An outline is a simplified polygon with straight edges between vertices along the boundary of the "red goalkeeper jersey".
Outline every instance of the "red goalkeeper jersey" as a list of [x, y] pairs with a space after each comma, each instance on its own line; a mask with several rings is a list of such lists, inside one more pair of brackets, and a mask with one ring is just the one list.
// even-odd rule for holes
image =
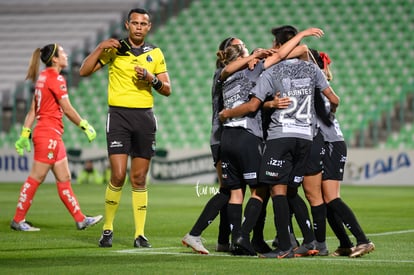
[[61, 136], [64, 128], [62, 119], [63, 117], [63, 112], [58, 101], [63, 98], [68, 97], [66, 81], [62, 75], [53, 68], [46, 68], [40, 73], [35, 86], [35, 110], [37, 122], [36, 128], [48, 128], [48, 130], [53, 130]]

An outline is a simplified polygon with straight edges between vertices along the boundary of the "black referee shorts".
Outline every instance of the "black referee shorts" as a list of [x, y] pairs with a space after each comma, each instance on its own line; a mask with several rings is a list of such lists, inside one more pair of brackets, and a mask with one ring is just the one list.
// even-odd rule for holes
[[157, 126], [156, 119], [154, 114], [152, 108], [132, 108], [112, 107], [109, 108], [106, 126], [107, 148], [109, 155], [116, 154], [127, 154], [133, 157], [139, 157], [149, 159], [154, 156], [155, 150], [155, 138]]

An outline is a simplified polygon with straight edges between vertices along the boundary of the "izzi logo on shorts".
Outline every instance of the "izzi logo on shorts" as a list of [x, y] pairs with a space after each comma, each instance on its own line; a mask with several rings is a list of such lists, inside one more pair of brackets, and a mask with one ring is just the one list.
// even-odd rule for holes
[[279, 160], [271, 158], [270, 159], [267, 163], [267, 164], [271, 166], [282, 167], [285, 162], [285, 160]]

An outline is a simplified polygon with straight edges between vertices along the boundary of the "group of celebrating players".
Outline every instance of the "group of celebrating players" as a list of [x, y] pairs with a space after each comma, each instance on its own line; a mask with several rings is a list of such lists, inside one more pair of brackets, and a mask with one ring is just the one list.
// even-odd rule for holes
[[[219, 236], [216, 251], [267, 258], [288, 258], [314, 255], [325, 256], [330, 255], [326, 243], [326, 219], [341, 244], [331, 255], [340, 256], [359, 257], [374, 250], [375, 246], [366, 236], [352, 211], [339, 196], [339, 182], [342, 181], [346, 159], [346, 145], [335, 114], [340, 100], [329, 84], [332, 76], [329, 66], [330, 60], [328, 55], [300, 44], [301, 39], [308, 36], [322, 37], [323, 31], [314, 27], [298, 33], [294, 26], [286, 25], [272, 29], [274, 41], [272, 49], [256, 49], [250, 55], [241, 39], [230, 37], [220, 43], [212, 91], [213, 112], [211, 142], [211, 149], [220, 181], [220, 192], [210, 199], [192, 229], [182, 240], [183, 244], [202, 254], [210, 253], [201, 242], [201, 233], [220, 212]], [[276, 249], [271, 249], [264, 240], [263, 232], [267, 203], [271, 199], [273, 204], [274, 222], [277, 234], [272, 244]], [[292, 220], [294, 215], [303, 236], [303, 241], [300, 245], [293, 231]], [[305, 202], [298, 194], [298, 188], [302, 185], [311, 208], [312, 222]], [[242, 207], [247, 185], [251, 195], [243, 211]], [[356, 237], [357, 245], [353, 244], [346, 232], [345, 227]]]

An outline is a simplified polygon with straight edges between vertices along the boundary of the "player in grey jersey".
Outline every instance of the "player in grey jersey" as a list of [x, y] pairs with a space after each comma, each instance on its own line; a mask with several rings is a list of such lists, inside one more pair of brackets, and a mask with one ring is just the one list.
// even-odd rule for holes
[[[278, 249], [269, 253], [265, 253], [262, 257], [272, 257], [281, 258], [293, 256], [289, 235], [289, 208], [286, 196], [288, 183], [301, 183], [303, 176], [303, 164], [310, 146], [313, 135], [313, 129], [315, 122], [315, 112], [313, 106], [313, 89], [319, 86], [332, 102], [333, 108], [339, 103], [339, 99], [324, 78], [322, 73], [317, 71], [315, 65], [298, 60], [287, 60], [268, 68], [261, 76], [251, 92], [252, 96], [249, 102], [226, 112], [223, 117], [234, 117], [246, 113], [246, 109], [252, 112], [258, 109], [263, 101], [270, 95], [281, 94], [282, 98], [289, 94], [291, 102], [287, 109], [275, 109], [271, 117], [271, 121], [267, 133], [266, 147], [262, 161], [259, 177], [259, 181], [270, 185], [275, 215], [275, 222], [279, 237]], [[287, 26], [279, 29], [274, 29], [275, 41], [274, 46], [279, 47], [292, 38], [297, 31], [294, 27]], [[263, 106], [271, 106], [280, 98], [276, 97], [273, 101], [265, 102]], [[302, 67], [302, 70], [297, 70], [296, 66]], [[278, 73], [285, 76], [276, 75]]]
[[[352, 211], [339, 196], [340, 192], [340, 181], [342, 181], [347, 154], [347, 148], [338, 122], [334, 114], [329, 112], [329, 104], [324, 96], [326, 110], [329, 115], [330, 123], [326, 124], [319, 120], [319, 125], [321, 134], [325, 143], [322, 149], [326, 152], [323, 157], [323, 172], [310, 176], [306, 176], [303, 185], [307, 197], [311, 206], [311, 210], [314, 222], [315, 228], [319, 228], [321, 232], [314, 231], [318, 241], [324, 241], [326, 232], [325, 228], [326, 216], [331, 227], [340, 242], [339, 246], [333, 254], [335, 256], [348, 256], [353, 258], [362, 256], [374, 250], [375, 246], [366, 236]], [[324, 53], [319, 53], [315, 50], [311, 50], [313, 56], [315, 61], [325, 74], [328, 80], [332, 80], [332, 76], [329, 65], [331, 61], [328, 55]], [[357, 240], [357, 246], [354, 247], [342, 225], [345, 224]], [[310, 162], [314, 161], [310, 158]]]
[[[217, 252], [229, 252], [229, 242], [230, 228], [227, 216], [227, 205], [230, 193], [229, 189], [223, 187], [221, 179], [221, 167], [220, 144], [222, 130], [223, 126], [219, 119], [218, 114], [223, 107], [223, 100], [222, 96], [221, 85], [218, 80], [225, 65], [217, 57], [216, 64], [216, 70], [213, 77], [213, 83], [211, 92], [212, 100], [212, 125], [210, 141], [210, 146], [213, 159], [213, 163], [216, 169], [220, 187], [219, 192], [210, 199], [205, 206], [197, 220], [189, 232], [183, 237], [182, 242], [185, 245], [192, 248], [196, 252], [202, 254], [209, 254], [209, 252], [202, 243], [201, 238], [201, 234], [216, 217], [220, 213], [220, 219], [218, 237], [216, 248]], [[244, 45], [243, 41], [234, 37], [228, 37], [221, 42], [219, 46], [219, 51], [222, 51], [226, 48], [232, 45]]]
[[[257, 187], [257, 173], [260, 161], [263, 142], [263, 132], [261, 126], [261, 113], [257, 112], [248, 116], [244, 116], [226, 120], [223, 124], [224, 127], [221, 139], [222, 177], [223, 184], [230, 189], [230, 198], [228, 206], [228, 214], [230, 226], [232, 230], [232, 253], [237, 254], [256, 255], [256, 251], [250, 244], [249, 236], [246, 237], [249, 245], [247, 250], [241, 249], [239, 250], [237, 246], [237, 239], [240, 233], [242, 210], [242, 204], [246, 185], [249, 185], [254, 194]], [[247, 68], [228, 74], [229, 68], [226, 66], [221, 75], [224, 108], [230, 108], [242, 104], [249, 100], [249, 93], [254, 84], [254, 82], [263, 70], [263, 62], [260, 62], [251, 70]], [[245, 64], [254, 59], [268, 56], [271, 52], [266, 50], [258, 51], [247, 58], [248, 54], [242, 46], [231, 46], [226, 49], [221, 57], [226, 64], [236, 63], [238, 59], [242, 59]], [[255, 213], [259, 214], [261, 209], [261, 205]]]
[[[225, 66], [219, 58], [216, 59], [216, 70], [213, 77], [212, 94], [212, 124], [210, 144], [214, 165], [217, 171], [218, 179], [220, 186], [219, 192], [212, 197], [207, 203], [189, 233], [184, 236], [182, 240], [183, 244], [190, 247], [196, 252], [202, 254], [208, 254], [209, 252], [203, 245], [201, 239], [201, 234], [216, 217], [220, 211], [220, 221], [217, 245], [215, 250], [218, 252], [228, 252], [230, 248], [229, 240], [230, 228], [227, 216], [227, 206], [230, 190], [222, 185], [221, 174], [221, 158], [220, 151], [221, 135], [223, 126], [219, 119], [218, 115], [219, 111], [223, 109], [223, 100], [221, 84], [218, 81], [221, 75], [221, 72]], [[264, 220], [266, 216], [266, 208], [264, 207], [261, 212], [257, 222], [254, 228], [252, 241], [254, 249], [259, 253], [267, 252], [271, 250], [264, 240], [263, 236]], [[219, 52], [232, 45], [239, 45], [244, 47], [243, 41], [234, 37], [228, 37], [220, 43]], [[255, 60], [249, 66], [254, 68]]]
[[[247, 58], [237, 60], [226, 66], [222, 73], [224, 106], [229, 109], [223, 110], [220, 114], [225, 127], [223, 131], [222, 140], [223, 182], [231, 187], [231, 196], [228, 207], [229, 219], [232, 229], [232, 240], [235, 248], [234, 254], [256, 255], [249, 242], [249, 234], [257, 219], [257, 209], [261, 209], [263, 200], [268, 189], [267, 186], [257, 186], [257, 176], [258, 166], [253, 167], [260, 164], [260, 152], [257, 151], [260, 145], [257, 139], [254, 140], [251, 135], [261, 138], [263, 137], [260, 111], [257, 106], [251, 111], [247, 108], [242, 108], [240, 114], [232, 116], [233, 110], [240, 109], [236, 106], [248, 106], [243, 103], [250, 101], [251, 90], [254, 86], [252, 80], [264, 69], [280, 61], [280, 56], [287, 56], [286, 49], [292, 49], [299, 44], [301, 38], [312, 35], [320, 37], [323, 33], [320, 29], [315, 28], [311, 28], [300, 33], [291, 41], [279, 49], [279, 51], [273, 49], [274, 54], [266, 58], [266, 60], [257, 64], [254, 70], [250, 71], [246, 69], [234, 72], [234, 66], [236, 69], [243, 68], [247, 63]], [[243, 188], [246, 183], [250, 186], [252, 195], [246, 206], [243, 225], [239, 234], [239, 229], [241, 220], [242, 204], [244, 196]], [[231, 48], [228, 48], [225, 55], [232, 56]]]

